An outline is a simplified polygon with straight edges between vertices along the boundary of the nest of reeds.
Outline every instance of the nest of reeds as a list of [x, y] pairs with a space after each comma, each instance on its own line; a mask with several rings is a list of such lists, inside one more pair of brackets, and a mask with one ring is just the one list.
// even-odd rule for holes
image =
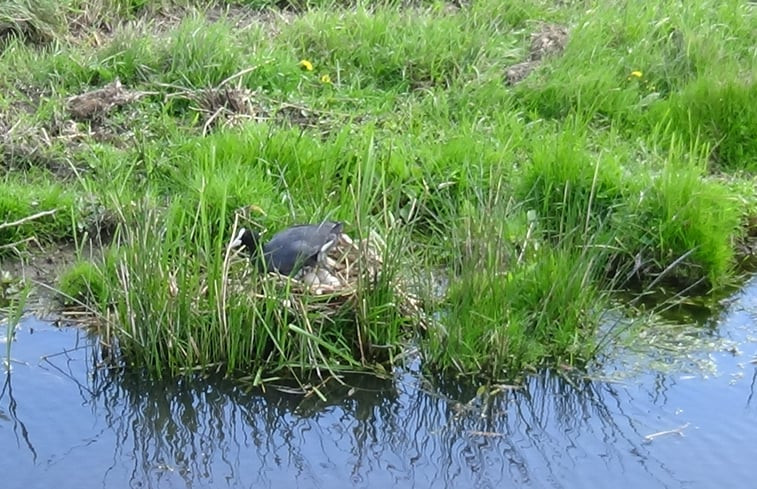
[[346, 304], [354, 301], [373, 287], [385, 280], [384, 284], [390, 286], [395, 300], [394, 304], [403, 316], [421, 318], [420, 300], [402, 286], [401, 281], [381, 275], [384, 271], [385, 241], [378, 233], [372, 232], [366, 238], [354, 240], [344, 232], [328, 253], [325, 265], [306, 266], [292, 277], [270, 272], [259, 279], [258, 286], [250, 291], [249, 285], [255, 275], [260, 273], [250, 262], [249, 257], [243, 252], [235, 252], [229, 263], [229, 276], [232, 291], [248, 293], [251, 300], [279, 299], [284, 307], [298, 313], [319, 312], [328, 318], [337, 312]]

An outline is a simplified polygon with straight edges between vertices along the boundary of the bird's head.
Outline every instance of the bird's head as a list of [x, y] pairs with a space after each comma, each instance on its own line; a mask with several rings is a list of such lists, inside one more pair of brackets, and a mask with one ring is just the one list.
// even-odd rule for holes
[[229, 244], [229, 248], [238, 248], [243, 247], [253, 257], [257, 255], [259, 246], [259, 234], [246, 228], [241, 227], [234, 239]]

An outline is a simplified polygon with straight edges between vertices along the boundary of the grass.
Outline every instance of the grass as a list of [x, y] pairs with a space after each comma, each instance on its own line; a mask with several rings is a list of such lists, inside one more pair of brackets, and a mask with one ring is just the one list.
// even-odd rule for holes
[[[7, 253], [17, 246], [22, 246], [31, 239], [36, 237], [49, 243], [54, 241], [73, 237], [76, 228], [72, 224], [75, 218], [76, 194], [65, 189], [61, 184], [44, 179], [20, 180], [9, 174], [3, 181], [3, 191], [0, 197], [0, 218], [4, 223], [0, 228], [0, 253]], [[39, 216], [32, 219], [27, 219], [31, 216]]]
[[3, 363], [7, 374], [11, 369], [11, 353], [13, 341], [15, 340], [16, 329], [24, 313], [27, 301], [31, 293], [31, 286], [27, 284], [23, 284], [18, 288], [8, 297], [7, 294], [10, 288], [9, 280], [4, 276], [0, 278], [0, 287], [2, 287], [0, 298], [0, 309], [6, 316], [4, 320], [6, 324], [5, 343], [5, 359]]
[[65, 26], [61, 19], [63, 12], [58, 2], [47, 0], [5, 0], [0, 11], [0, 39], [15, 36], [21, 37], [37, 43], [43, 43], [52, 41], [64, 32]]
[[[442, 2], [218, 2], [102, 0], [70, 2], [8, 2], [0, 7], [0, 144], [3, 156], [0, 222], [21, 224], [0, 227], [0, 253], [28, 253], [36, 245], [104, 239], [101, 259], [76, 263], [61, 276], [59, 288], [73, 300], [89, 303], [109, 324], [102, 334], [117, 346], [123, 365], [165, 375], [211, 368], [258, 382], [280, 376], [386, 368], [415, 334], [426, 368], [506, 380], [541, 365], [585, 365], [595, 355], [597, 327], [614, 304], [614, 291], [665, 282], [682, 291], [719, 289], [738, 278], [737, 257], [757, 210], [755, 179], [757, 112], [752, 108], [755, 92], [754, 9], [740, 2], [582, 4], [483, 0], [459, 7]], [[353, 238], [377, 232], [387, 240], [382, 278], [366, 282], [349, 302], [305, 296], [301, 309], [282, 306], [290, 291], [253, 276], [237, 288], [240, 271], [230, 269], [224, 252], [239, 209], [252, 203], [266, 212], [248, 216], [246, 224], [273, 232], [290, 223], [342, 219]], [[570, 29], [564, 51], [545, 57], [521, 83], [504, 84], [505, 68], [526, 59], [544, 23], [558, 23]], [[117, 81], [134, 94], [134, 100], [91, 117], [72, 117], [70, 97]], [[398, 307], [403, 297], [393, 285], [415, 283], [431, 269], [451, 284], [441, 298], [420, 286], [426, 319], [409, 320]]]
[[713, 80], [701, 79], [689, 85], [683, 90], [671, 96], [668, 102], [655, 108], [654, 116], [667, 125], [672, 133], [681, 135], [685, 142], [689, 144], [705, 142], [711, 146], [712, 160], [716, 166], [725, 170], [742, 170], [753, 173], [757, 170], [757, 144], [751, 135], [757, 130], [754, 104], [749, 103], [757, 94], [757, 83], [747, 82], [739, 78], [725, 78], [713, 83]]

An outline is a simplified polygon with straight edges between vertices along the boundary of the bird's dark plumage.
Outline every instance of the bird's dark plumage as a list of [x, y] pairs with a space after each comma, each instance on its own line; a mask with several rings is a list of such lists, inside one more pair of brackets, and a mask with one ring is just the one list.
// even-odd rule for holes
[[342, 223], [331, 221], [325, 221], [319, 224], [307, 224], [295, 225], [278, 232], [266, 243], [260, 246], [258, 234], [245, 228], [241, 228], [230, 246], [235, 247], [243, 246], [249, 251], [253, 259], [259, 257], [262, 250], [262, 259], [259, 264], [267, 271], [275, 271], [284, 275], [292, 275], [307, 265], [315, 265], [321, 256], [325, 255], [341, 236]]

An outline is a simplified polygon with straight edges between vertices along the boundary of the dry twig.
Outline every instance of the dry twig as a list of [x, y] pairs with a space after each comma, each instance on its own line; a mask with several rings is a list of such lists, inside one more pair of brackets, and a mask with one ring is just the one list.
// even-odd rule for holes
[[32, 215], [23, 218], [16, 221], [10, 222], [0, 223], [0, 229], [17, 226], [29, 221], [44, 217], [56, 213], [58, 209], [51, 209], [53, 210], [42, 211]]
[[644, 437], [646, 441], [651, 441], [658, 437], [670, 434], [677, 434], [681, 436], [684, 436], [683, 430], [688, 427], [691, 423], [686, 423], [680, 427], [669, 430], [666, 430], [650, 434]]

